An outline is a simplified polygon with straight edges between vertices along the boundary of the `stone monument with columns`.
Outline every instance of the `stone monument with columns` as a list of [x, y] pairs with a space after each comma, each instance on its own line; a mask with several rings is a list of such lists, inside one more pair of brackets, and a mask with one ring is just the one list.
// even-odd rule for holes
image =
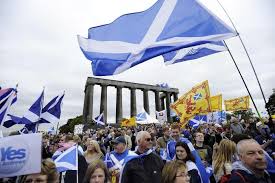
[[160, 111], [166, 109], [167, 115], [167, 122], [172, 122], [170, 115], [170, 108], [171, 98], [173, 95], [173, 101], [176, 101], [178, 98], [178, 94], [179, 92], [177, 88], [164, 88], [159, 86], [143, 84], [129, 82], [104, 79], [98, 78], [88, 77], [86, 82], [85, 89], [85, 94], [83, 112], [83, 118], [85, 123], [91, 122], [93, 118], [93, 102], [94, 86], [98, 84], [101, 88], [100, 113], [104, 112], [104, 118], [107, 122], [107, 92], [108, 87], [115, 87], [117, 92], [116, 95], [116, 124], [122, 119], [123, 110], [122, 99], [122, 89], [126, 88], [130, 90], [130, 116], [136, 116], [137, 112], [136, 107], [136, 90], [140, 90], [143, 91], [143, 105], [146, 112], [150, 114], [149, 104], [149, 100], [148, 91], [154, 92], [155, 96], [155, 105], [156, 111]]

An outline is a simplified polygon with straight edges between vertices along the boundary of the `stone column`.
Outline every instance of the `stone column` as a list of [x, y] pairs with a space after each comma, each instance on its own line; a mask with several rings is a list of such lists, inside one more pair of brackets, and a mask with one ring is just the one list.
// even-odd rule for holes
[[165, 109], [164, 98], [166, 97], [162, 96], [160, 98], [160, 106], [161, 110], [164, 110]]
[[116, 123], [119, 123], [122, 118], [123, 111], [122, 110], [122, 89], [121, 87], [117, 87], [116, 103]]
[[178, 93], [173, 93], [174, 102], [176, 102], [178, 99]]
[[131, 108], [130, 115], [131, 117], [136, 116], [137, 113], [136, 108], [136, 89], [134, 88], [130, 88], [131, 95], [130, 98], [130, 103], [131, 107], [130, 110]]
[[104, 119], [106, 123], [107, 121], [107, 85], [101, 85], [101, 96], [100, 111], [100, 115], [103, 111], [104, 115]]
[[148, 91], [149, 90], [144, 89], [143, 92], [143, 102], [145, 111], [149, 114], [150, 114], [149, 104]]
[[172, 122], [170, 109], [171, 97], [170, 92], [166, 92], [166, 110], [167, 118], [167, 122], [170, 123]]
[[159, 91], [156, 90], [154, 91], [155, 95], [155, 105], [156, 111], [161, 111], [160, 100]]
[[93, 97], [94, 85], [91, 84], [91, 85], [86, 86], [85, 91], [85, 97], [84, 102], [83, 113], [84, 123], [92, 122], [93, 114]]

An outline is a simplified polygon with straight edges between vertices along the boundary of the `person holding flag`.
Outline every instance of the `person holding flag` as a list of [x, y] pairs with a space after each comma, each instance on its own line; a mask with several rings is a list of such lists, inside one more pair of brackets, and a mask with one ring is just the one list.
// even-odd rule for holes
[[175, 159], [176, 151], [175, 146], [177, 142], [183, 142], [188, 145], [189, 148], [191, 152], [195, 159], [195, 162], [199, 170], [200, 174], [202, 178], [203, 183], [208, 183], [210, 175], [209, 176], [206, 172], [206, 170], [201, 160], [199, 155], [192, 144], [188, 139], [181, 137], [180, 136], [180, 126], [177, 124], [173, 124], [171, 127], [172, 130], [171, 135], [173, 139], [168, 142], [167, 145], [166, 151], [167, 153], [167, 160], [171, 160]]
[[129, 150], [128, 150], [124, 136], [119, 136], [112, 141], [112, 143], [114, 147], [114, 151], [112, 151], [106, 154], [105, 159], [105, 163], [111, 174], [112, 178], [112, 183], [115, 183], [119, 181], [119, 177], [123, 167], [129, 157], [133, 156], [137, 156], [135, 153]]
[[[83, 182], [83, 179], [85, 175], [87, 167], [88, 167], [86, 160], [83, 155], [79, 150], [78, 145], [77, 147], [77, 155], [78, 153], [77, 160], [77, 171], [74, 169], [69, 169], [65, 170], [66, 172], [64, 179], [65, 182], [68, 183], [75, 183], [75, 181], [77, 178], [79, 183]], [[67, 150], [76, 145], [77, 145], [74, 141], [72, 136], [66, 135], [67, 136], [63, 136], [64, 143], [63, 141], [59, 143], [60, 148], [55, 152], [52, 158], [53, 159], [55, 160], [55, 164], [59, 157], [59, 156], [63, 156], [61, 155], [67, 151], [65, 150]]]

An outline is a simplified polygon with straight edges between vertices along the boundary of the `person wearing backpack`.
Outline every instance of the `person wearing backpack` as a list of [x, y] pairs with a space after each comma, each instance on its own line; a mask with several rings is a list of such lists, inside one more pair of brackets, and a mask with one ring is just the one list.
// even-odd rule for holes
[[260, 145], [253, 139], [247, 139], [245, 140], [241, 140], [237, 145], [237, 151], [240, 161], [233, 163], [233, 170], [230, 177], [228, 181], [228, 183], [271, 183], [275, 182], [275, 178], [274, 174], [266, 172], [267, 166], [267, 162], [265, 156], [264, 151]]

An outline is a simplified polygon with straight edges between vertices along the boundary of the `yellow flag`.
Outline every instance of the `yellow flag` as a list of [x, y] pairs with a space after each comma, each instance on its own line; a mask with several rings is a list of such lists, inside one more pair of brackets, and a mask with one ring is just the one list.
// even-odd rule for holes
[[271, 115], [271, 118], [274, 119], [275, 119], [275, 115]]
[[210, 112], [211, 112], [210, 93], [208, 84], [207, 80], [192, 88], [189, 92], [186, 93], [178, 99], [175, 103], [171, 104], [171, 108], [176, 112], [179, 117], [180, 115], [180, 121], [184, 126], [188, 121], [189, 119], [198, 114], [204, 114]]
[[233, 98], [235, 99], [225, 100], [224, 102], [226, 110], [227, 111], [234, 111], [247, 110], [249, 107], [249, 96], [243, 96], [245, 97]]
[[121, 122], [121, 127], [127, 127], [136, 126], [136, 118], [134, 117], [129, 118], [131, 119], [125, 119], [122, 121]]
[[212, 112], [219, 111], [223, 110], [222, 109], [222, 96], [220, 93], [219, 95], [213, 96], [210, 98]]

